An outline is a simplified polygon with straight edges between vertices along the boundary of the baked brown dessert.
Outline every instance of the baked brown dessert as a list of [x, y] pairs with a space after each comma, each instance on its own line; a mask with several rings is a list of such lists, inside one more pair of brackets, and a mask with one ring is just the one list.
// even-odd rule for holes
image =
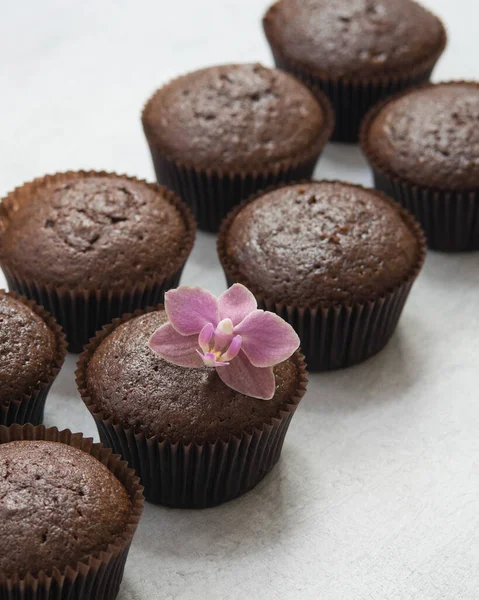
[[173, 441], [191, 442], [195, 440], [210, 441], [241, 434], [243, 430], [261, 427], [263, 423], [278, 415], [283, 404], [287, 403], [298, 387], [300, 373], [294, 358], [275, 367], [276, 383], [276, 392], [271, 402], [239, 394], [224, 384], [213, 369], [185, 369], [162, 360], [149, 349], [148, 342], [152, 334], [168, 320], [165, 311], [157, 311], [133, 319], [120, 326], [100, 344], [89, 361], [86, 373], [86, 383], [91, 400], [100, 409], [128, 427], [137, 427], [148, 436], [167, 437]]
[[195, 226], [189, 212], [173, 193], [155, 185], [122, 176], [103, 173], [72, 173], [44, 177], [17, 189], [3, 200], [0, 234], [0, 263], [12, 288], [46, 306], [64, 327], [72, 351], [79, 351], [84, 343], [110, 318], [159, 300], [166, 289], [177, 284], [183, 267], [194, 243]]
[[180, 77], [159, 89], [146, 104], [142, 117], [143, 126], [152, 154], [158, 180], [178, 192], [192, 208], [202, 228], [217, 230], [220, 222], [231, 206], [252, 191], [276, 180], [288, 179], [292, 176], [310, 176], [323, 146], [331, 132], [333, 119], [329, 103], [320, 93], [315, 95], [288, 74], [256, 64], [236, 64], [206, 68]]
[[[101, 436], [134, 465], [141, 478], [147, 500], [179, 507], [195, 507], [210, 506], [231, 499], [253, 487], [275, 465], [281, 450], [280, 437], [285, 435], [291, 417], [305, 390], [305, 370], [301, 354], [297, 352], [288, 360], [274, 367], [276, 390], [272, 399], [267, 401], [243, 395], [226, 386], [213, 369], [179, 367], [163, 360], [148, 347], [149, 340], [155, 331], [168, 320], [162, 306], [143, 314], [127, 316], [108, 327], [96, 337], [81, 356], [78, 364], [77, 383], [83, 399], [95, 418]], [[128, 447], [121, 441], [126, 436]], [[171, 478], [175, 478], [175, 485], [170, 484]]]
[[280, 0], [270, 7], [263, 19], [264, 29], [277, 65], [293, 73], [309, 84], [321, 87], [331, 99], [336, 113], [336, 129], [333, 138], [342, 141], [353, 141], [357, 139], [360, 120], [367, 110], [380, 99], [396, 91], [427, 80], [446, 43], [445, 29], [439, 19], [412, 0], [334, 0]]
[[113, 600], [117, 597], [130, 545], [141, 515], [144, 501], [141, 484], [131, 468], [110, 450], [77, 433], [28, 424], [24, 425], [0, 426], [0, 513], [2, 517], [0, 527], [0, 598], [53, 598], [67, 600], [71, 598]]
[[21, 272], [23, 277], [45, 284], [89, 287], [130, 285], [150, 277], [166, 278], [180, 268], [183, 245], [188, 235], [188, 227], [184, 216], [165, 194], [151, 186], [122, 177], [90, 176], [49, 184], [37, 190], [30, 202], [24, 202], [12, 217], [2, 238], [1, 260], [12, 270]]
[[0, 424], [8, 425], [15, 422], [20, 423], [26, 422], [41, 423], [44, 406], [48, 392], [62, 365], [66, 351], [64, 336], [60, 328], [48, 314], [35, 304], [13, 294], [0, 290]]
[[377, 187], [384, 190], [400, 203], [412, 211], [424, 227], [431, 248], [446, 250], [467, 250], [479, 248], [479, 229], [477, 225], [479, 210], [479, 131], [477, 125], [479, 118], [479, 84], [471, 82], [448, 82], [424, 86], [393, 98], [373, 111], [365, 121], [362, 131], [362, 147], [372, 167]]
[[77, 562], [92, 553], [103, 549], [126, 529], [132, 508], [131, 501], [124, 487], [102, 463], [88, 454], [65, 444], [42, 441], [18, 441], [0, 445], [0, 472], [3, 476], [1, 506], [0, 534], [2, 546], [9, 550], [0, 554], [0, 572], [9, 576], [14, 574], [37, 573], [41, 570], [50, 571], [54, 568], [61, 569], [68, 565], [76, 566]]
[[433, 85], [416, 90], [391, 101], [379, 111], [369, 126], [367, 134], [367, 151], [378, 160], [387, 171], [420, 186], [438, 189], [453, 190], [477, 190], [479, 186], [479, 85], [465, 83]]
[[[224, 222], [218, 240], [218, 253], [229, 283], [239, 282], [251, 289], [262, 307], [277, 312], [295, 328], [301, 338], [301, 345], [310, 370], [320, 370], [350, 365], [366, 358], [383, 347], [389, 338], [399, 317], [406, 295], [424, 260], [424, 240], [419, 228], [409, 215], [380, 193], [347, 183], [326, 181], [296, 184], [269, 191], [254, 198], [232, 213]], [[366, 307], [376, 305], [390, 324], [374, 331], [369, 329], [373, 323], [361, 317]], [[351, 335], [361, 336], [362, 344], [356, 348]], [[402, 303], [397, 302], [398, 295], [404, 299]]]

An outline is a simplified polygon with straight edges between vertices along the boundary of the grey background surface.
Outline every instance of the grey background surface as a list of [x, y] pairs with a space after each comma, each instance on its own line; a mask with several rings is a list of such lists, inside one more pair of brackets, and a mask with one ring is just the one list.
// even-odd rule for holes
[[[380, 355], [357, 367], [340, 372], [312, 376], [309, 390], [292, 423], [279, 465], [253, 492], [229, 504], [205, 511], [178, 511], [147, 505], [126, 568], [120, 600], [199, 599], [443, 600], [471, 600], [479, 598], [479, 444], [478, 341], [479, 253], [452, 256], [430, 253], [393, 339]], [[143, 104], [155, 87], [180, 73], [217, 62], [252, 61], [272, 62], [259, 23], [267, 2], [263, 0], [128, 0], [0, 1], [0, 194], [43, 173], [82, 168], [113, 170], [153, 179], [153, 171], [138, 117]], [[449, 46], [434, 75], [435, 80], [479, 77], [477, 35], [478, 3], [471, 0], [430, 0], [426, 3], [446, 21], [450, 37]], [[77, 395], [73, 378], [75, 356], [69, 356], [47, 404], [46, 423], [96, 435], [93, 422]], [[220, 292], [226, 287], [216, 258], [214, 237], [201, 233], [182, 280]], [[315, 175], [370, 184], [370, 175], [357, 147], [328, 146]]]

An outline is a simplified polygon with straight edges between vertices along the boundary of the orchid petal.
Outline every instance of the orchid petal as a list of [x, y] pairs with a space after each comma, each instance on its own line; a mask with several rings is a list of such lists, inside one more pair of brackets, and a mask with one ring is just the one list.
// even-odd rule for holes
[[255, 310], [246, 317], [235, 329], [235, 334], [242, 335], [242, 350], [255, 367], [271, 367], [289, 358], [299, 346], [300, 342], [299, 337], [291, 326], [275, 313], [259, 310]]
[[171, 324], [178, 333], [185, 336], [195, 334], [199, 334], [206, 324], [212, 323], [215, 328], [219, 322], [217, 299], [209, 292], [197, 287], [182, 286], [178, 288], [170, 290], [165, 294], [165, 309], [169, 320]]
[[218, 301], [219, 315], [220, 319], [230, 318], [235, 326], [238, 324], [249, 314], [257, 308], [257, 302], [253, 294], [244, 286], [236, 283], [218, 297]]
[[174, 329], [170, 323], [166, 323], [159, 328], [151, 337], [148, 346], [163, 359], [178, 366], [193, 368], [202, 366], [203, 362], [196, 352], [198, 345], [198, 338], [196, 335], [188, 336], [182, 336]]
[[218, 361], [216, 356], [213, 352], [208, 352], [204, 354], [202, 354], [197, 350], [198, 355], [200, 356], [205, 366], [210, 367], [226, 366], [229, 365], [229, 362]]
[[275, 391], [275, 376], [271, 367], [263, 368], [253, 366], [244, 353], [240, 351], [236, 358], [228, 366], [222, 367], [217, 367], [216, 371], [221, 379], [227, 386], [240, 393], [252, 397], [267, 400], [271, 399], [274, 395]]
[[241, 348], [242, 340], [241, 336], [237, 334], [233, 339], [229, 347], [226, 352], [222, 354], [221, 358], [226, 361], [230, 361], [237, 356]]
[[204, 353], [208, 352], [210, 348], [210, 343], [214, 333], [214, 327], [212, 323], [207, 323], [201, 331], [198, 339], [198, 343], [200, 347]]

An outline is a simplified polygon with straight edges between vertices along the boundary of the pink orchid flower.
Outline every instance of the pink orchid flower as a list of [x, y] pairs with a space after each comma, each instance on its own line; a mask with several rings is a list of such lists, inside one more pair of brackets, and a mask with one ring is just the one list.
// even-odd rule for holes
[[206, 366], [215, 368], [222, 381], [237, 392], [260, 399], [271, 399], [275, 391], [275, 379], [272, 367], [290, 357], [299, 346], [299, 339], [293, 328], [276, 314], [257, 309], [256, 299], [248, 289], [240, 284], [235, 284], [217, 298], [206, 290], [196, 287], [182, 286], [165, 293], [165, 308], [169, 321], [155, 332], [149, 342], [149, 347], [165, 360], [179, 366], [191, 368]]

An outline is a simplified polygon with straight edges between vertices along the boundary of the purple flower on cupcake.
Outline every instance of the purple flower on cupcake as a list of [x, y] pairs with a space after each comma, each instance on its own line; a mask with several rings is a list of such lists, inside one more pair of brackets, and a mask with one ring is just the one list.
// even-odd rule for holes
[[272, 367], [289, 358], [299, 346], [299, 337], [291, 326], [276, 314], [258, 309], [256, 299], [248, 289], [240, 284], [235, 284], [217, 298], [209, 292], [199, 287], [182, 286], [165, 293], [165, 308], [169, 321], [158, 329], [150, 338], [149, 347], [165, 360], [176, 365], [189, 368], [208, 367], [214, 368], [224, 383], [239, 393], [266, 400], [273, 397], [275, 390], [275, 379]]

